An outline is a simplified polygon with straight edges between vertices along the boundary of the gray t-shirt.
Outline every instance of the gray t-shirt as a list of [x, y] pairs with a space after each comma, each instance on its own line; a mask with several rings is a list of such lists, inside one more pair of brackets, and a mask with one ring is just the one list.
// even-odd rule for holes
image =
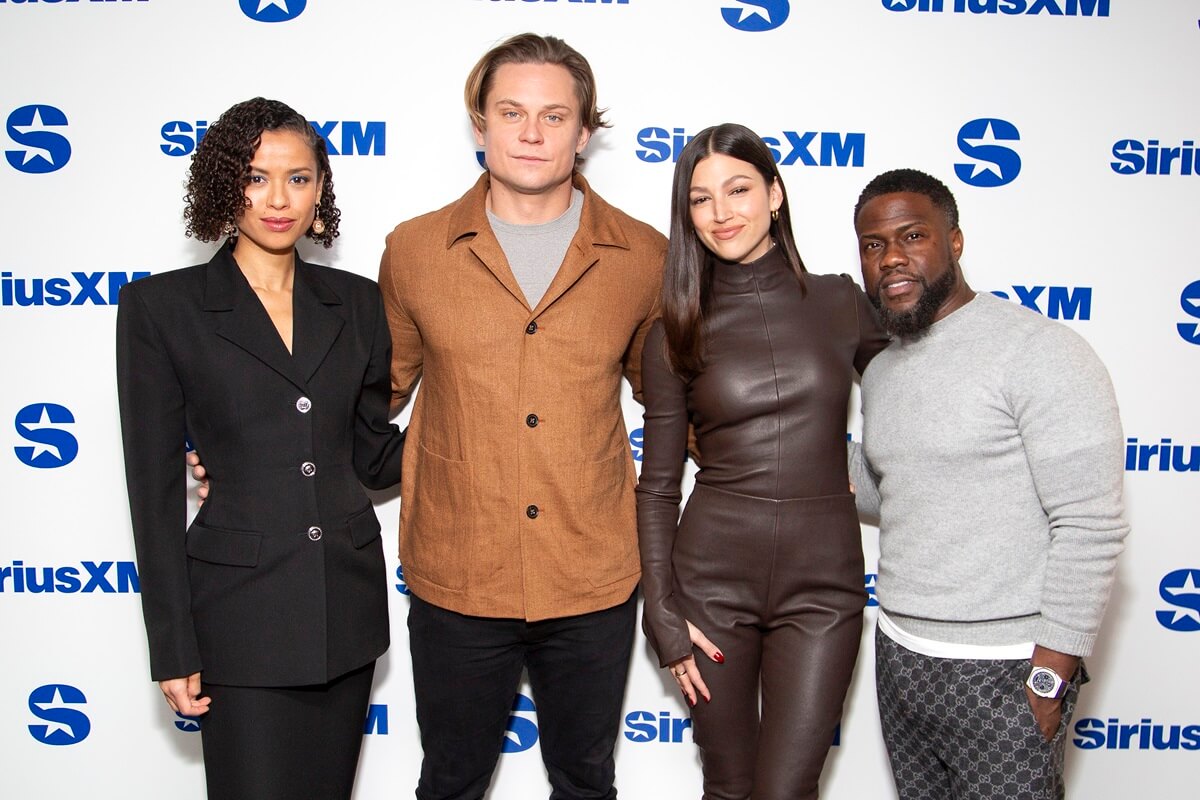
[[568, 209], [559, 217], [546, 223], [522, 225], [505, 222], [488, 210], [487, 217], [515, 278], [520, 286], [531, 309], [536, 307], [550, 285], [562, 263], [568, 248], [578, 228], [583, 204], [583, 192], [575, 187]]

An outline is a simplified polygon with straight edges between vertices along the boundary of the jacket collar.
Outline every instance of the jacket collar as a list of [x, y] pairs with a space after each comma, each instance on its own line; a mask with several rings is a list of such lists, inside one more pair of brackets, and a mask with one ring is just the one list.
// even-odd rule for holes
[[[531, 319], [537, 316], [566, 292], [585, 273], [599, 261], [601, 246], [630, 250], [628, 239], [618, 223], [618, 217], [613, 208], [593, 191], [584, 177], [577, 172], [573, 177], [573, 185], [584, 193], [579, 227], [555, 276], [544, 296], [532, 311]], [[528, 303], [487, 220], [486, 201], [491, 175], [485, 171], [470, 190], [454, 205], [449, 218], [445, 246], [448, 250], [457, 245], [466, 245], [515, 299], [528, 309]]]
[[232, 243], [221, 247], [206, 266], [203, 309], [218, 316], [216, 333], [249, 353], [302, 389], [307, 391], [307, 384], [325, 358], [346, 323], [338, 310], [342, 299], [321, 277], [315, 267], [295, 255], [295, 275], [293, 289], [293, 332], [292, 353], [288, 351], [263, 306], [246, 280], [232, 255]]

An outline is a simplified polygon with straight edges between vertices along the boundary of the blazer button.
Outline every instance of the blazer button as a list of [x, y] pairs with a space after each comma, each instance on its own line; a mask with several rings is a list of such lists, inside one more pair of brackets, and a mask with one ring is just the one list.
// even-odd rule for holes
[[530, 504], [532, 505], [527, 506], [526, 512], [527, 516], [531, 519], [536, 519], [539, 515], [540, 512], [538, 506]]
[[300, 397], [295, 404], [296, 409], [301, 413], [308, 413], [313, 405], [308, 397]]
[[300, 471], [306, 477], [312, 477], [316, 471], [316, 467], [314, 463], [306, 461], [301, 464]]
[[317, 526], [312, 526], [307, 530], [307, 535], [310, 540], [315, 542], [320, 540], [322, 538], [323, 532], [321, 528]]
[[532, 413], [527, 416], [525, 421], [528, 427], [533, 428], [537, 427], [539, 423], [539, 419], [537, 415]]
[[529, 336], [537, 332], [538, 326], [536, 321], [531, 321], [526, 327], [525, 331]]

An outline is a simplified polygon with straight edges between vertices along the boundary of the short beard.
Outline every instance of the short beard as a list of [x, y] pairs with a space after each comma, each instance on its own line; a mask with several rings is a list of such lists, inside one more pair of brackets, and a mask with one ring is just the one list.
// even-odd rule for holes
[[882, 302], [878, 291], [868, 295], [870, 301], [879, 312], [880, 319], [885, 329], [892, 335], [908, 338], [918, 338], [932, 325], [939, 310], [954, 291], [957, 281], [957, 268], [953, 265], [943, 275], [931, 284], [921, 279], [917, 279], [923, 289], [921, 296], [911, 309], [905, 312], [896, 313], [889, 310]]

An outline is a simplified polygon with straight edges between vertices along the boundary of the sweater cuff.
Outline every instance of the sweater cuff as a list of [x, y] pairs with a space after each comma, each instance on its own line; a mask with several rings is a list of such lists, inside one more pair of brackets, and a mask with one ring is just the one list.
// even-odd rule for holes
[[1090, 656], [1096, 639], [1096, 634], [1077, 631], [1057, 625], [1043, 618], [1040, 623], [1034, 638], [1035, 644], [1058, 652], [1081, 657]]

